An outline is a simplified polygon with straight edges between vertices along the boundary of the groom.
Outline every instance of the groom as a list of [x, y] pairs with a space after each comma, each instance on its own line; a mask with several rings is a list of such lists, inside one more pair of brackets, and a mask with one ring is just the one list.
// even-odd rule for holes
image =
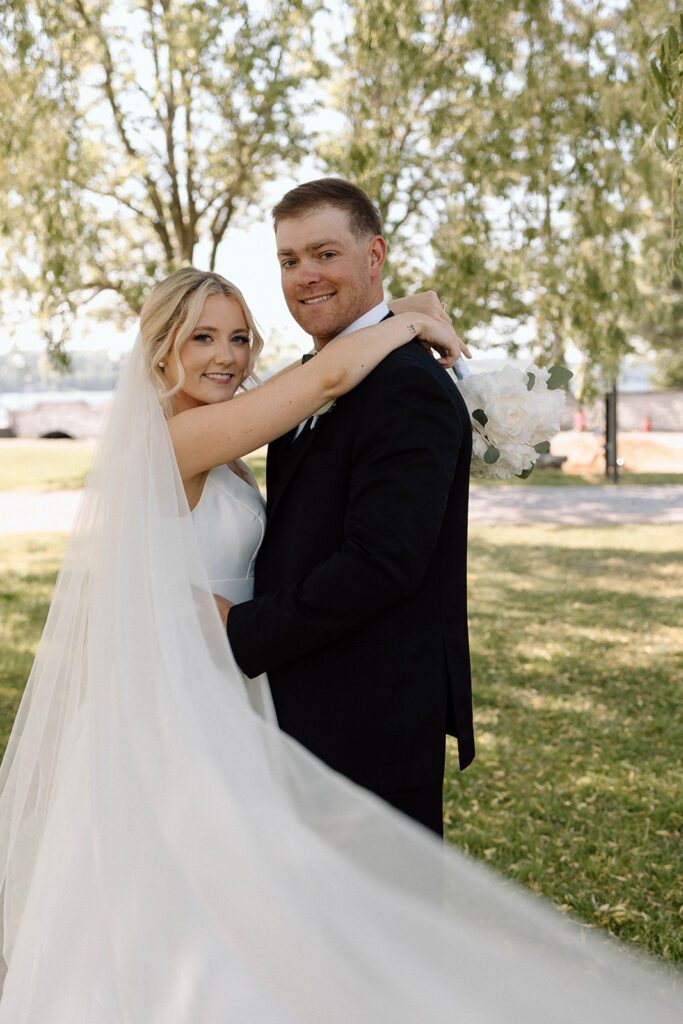
[[[474, 757], [466, 598], [466, 541], [471, 429], [468, 413], [453, 380], [417, 340], [393, 352], [356, 389], [336, 401], [331, 409], [270, 444], [267, 465], [267, 530], [256, 564], [255, 599], [231, 607], [226, 627], [234, 656], [248, 677], [267, 671], [280, 727], [331, 766], [441, 835], [445, 733], [457, 736], [461, 769]], [[391, 316], [383, 297], [382, 272], [386, 251], [379, 212], [361, 189], [340, 179], [322, 179], [293, 188], [272, 210], [285, 299], [294, 318], [312, 336], [317, 351], [343, 334]]]

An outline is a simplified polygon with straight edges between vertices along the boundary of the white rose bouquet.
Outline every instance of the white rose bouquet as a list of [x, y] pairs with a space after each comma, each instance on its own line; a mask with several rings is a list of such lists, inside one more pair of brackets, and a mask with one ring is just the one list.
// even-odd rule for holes
[[524, 372], [508, 364], [501, 371], [470, 375], [457, 382], [467, 406], [473, 427], [473, 446], [471, 472], [472, 477], [494, 477], [505, 479], [515, 475], [524, 478], [530, 474], [539, 455], [549, 451], [551, 437], [559, 431], [565, 402], [565, 393], [562, 389], [573, 374], [563, 366], [555, 366], [548, 370], [532, 365]]

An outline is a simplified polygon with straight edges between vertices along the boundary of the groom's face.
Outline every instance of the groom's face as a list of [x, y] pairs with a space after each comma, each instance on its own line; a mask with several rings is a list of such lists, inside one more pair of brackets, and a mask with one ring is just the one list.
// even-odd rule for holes
[[385, 243], [380, 236], [358, 237], [351, 228], [348, 211], [329, 205], [324, 205], [305, 212], [300, 216], [280, 220], [277, 225], [276, 236], [283, 292], [290, 312], [303, 329], [312, 336], [317, 348], [321, 348], [358, 318], [382, 300], [381, 270], [386, 256]]

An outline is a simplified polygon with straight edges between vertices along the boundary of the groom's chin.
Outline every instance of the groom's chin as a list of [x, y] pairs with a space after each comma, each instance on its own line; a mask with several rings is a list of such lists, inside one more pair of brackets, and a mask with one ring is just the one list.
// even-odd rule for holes
[[344, 329], [345, 324], [340, 325], [333, 309], [325, 310], [315, 307], [305, 306], [299, 302], [296, 308], [290, 311], [301, 328], [308, 334], [317, 339], [328, 341], [332, 339]]

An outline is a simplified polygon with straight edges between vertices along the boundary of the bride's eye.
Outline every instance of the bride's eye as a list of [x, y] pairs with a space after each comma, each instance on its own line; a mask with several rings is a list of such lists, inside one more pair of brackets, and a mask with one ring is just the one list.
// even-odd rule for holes
[[249, 345], [250, 339], [248, 335], [236, 335], [230, 340], [234, 343]]
[[209, 334], [203, 333], [198, 333], [193, 336], [193, 340], [200, 341], [198, 342], [207, 343], [213, 341], [213, 337]]

